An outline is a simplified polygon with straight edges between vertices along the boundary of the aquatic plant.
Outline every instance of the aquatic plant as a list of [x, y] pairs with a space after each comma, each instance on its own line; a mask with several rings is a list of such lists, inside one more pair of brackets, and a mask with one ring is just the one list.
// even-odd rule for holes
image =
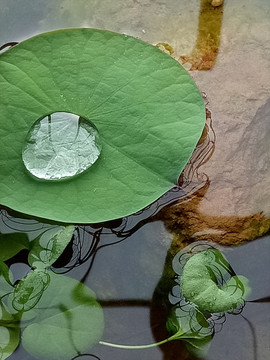
[[183, 296], [190, 302], [194, 303], [202, 311], [211, 313], [215, 313], [232, 310], [243, 305], [244, 299], [248, 293], [248, 281], [245, 277], [233, 275], [223, 285], [219, 284], [222, 278], [224, 282], [224, 276], [231, 273], [229, 264], [220, 252], [215, 249], [209, 249], [196, 254], [189, 259], [184, 267], [180, 285]]
[[[0, 155], [0, 182], [1, 186], [0, 203], [23, 213], [67, 223], [92, 223], [115, 219], [131, 214], [148, 205], [176, 184], [179, 175], [186, 164], [203, 130], [205, 118], [204, 104], [197, 88], [192, 79], [179, 63], [155, 47], [132, 37], [107, 31], [91, 29], [67, 29], [38, 35], [16, 45], [0, 55], [1, 98], [0, 105], [0, 132], [2, 151]], [[95, 145], [98, 132], [100, 141], [96, 160], [86, 159], [86, 164], [78, 161], [86, 156], [82, 149]], [[74, 165], [77, 171], [65, 173]], [[46, 171], [40, 172], [45, 167]]]
[[199, 246], [196, 253], [190, 252], [190, 248], [195, 246], [193, 244], [176, 254], [173, 260], [173, 268], [176, 274], [176, 283], [169, 297], [173, 307], [170, 312], [167, 319], [167, 329], [171, 336], [159, 342], [147, 345], [123, 345], [110, 343], [100, 340], [100, 344], [108, 346], [126, 349], [145, 349], [161, 345], [174, 340], [183, 340], [191, 354], [197, 357], [203, 357], [207, 354], [215, 328], [215, 320], [223, 317], [225, 312], [232, 312], [236, 313], [240, 312], [250, 291], [248, 279], [243, 276], [237, 276], [221, 252], [204, 242], [201, 249]]
[[230, 264], [219, 250], [214, 248], [212, 244], [205, 241], [200, 242], [196, 242], [186, 247], [175, 255], [173, 259], [172, 266], [176, 275], [175, 279], [176, 285], [172, 288], [169, 298], [170, 302], [173, 306], [168, 317], [167, 326], [169, 332], [174, 333], [181, 330], [195, 336], [185, 341], [185, 344], [190, 353], [198, 357], [203, 357], [206, 355], [217, 326], [224, 322], [225, 313], [239, 314], [242, 310], [245, 304], [245, 300], [250, 293], [249, 280], [245, 277], [240, 275], [236, 275]]

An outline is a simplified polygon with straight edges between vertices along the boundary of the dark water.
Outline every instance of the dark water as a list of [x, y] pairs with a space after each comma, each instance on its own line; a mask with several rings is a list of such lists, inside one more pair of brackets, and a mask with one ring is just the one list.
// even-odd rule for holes
[[[94, 291], [104, 311], [105, 321], [105, 330], [102, 340], [114, 343], [134, 345], [149, 344], [161, 339], [166, 334], [165, 327], [166, 315], [157, 298], [169, 296], [160, 287], [160, 281], [164, 269], [165, 259], [171, 244], [171, 237], [161, 221], [153, 221], [152, 217], [145, 218], [143, 212], [132, 217], [109, 223], [92, 226], [81, 226], [76, 229], [72, 247], [68, 247], [66, 253], [53, 268], [54, 272], [63, 273], [82, 281]], [[269, 262], [270, 258], [270, 237], [265, 237], [241, 246], [219, 248], [227, 258], [236, 273], [245, 276], [249, 279], [252, 291], [241, 314], [237, 315], [227, 314], [225, 321], [213, 338], [207, 359], [231, 359], [261, 360], [269, 358], [270, 282]], [[96, 358], [103, 359], [165, 359], [189, 359], [181, 342], [177, 341], [156, 348], [141, 350], [130, 350], [116, 349], [99, 345], [89, 350], [89, 354], [78, 358], [85, 359]], [[31, 239], [49, 225], [40, 223], [34, 219], [22, 219], [10, 216], [2, 209], [1, 231], [25, 231]], [[16, 280], [26, 274], [29, 268], [26, 264], [26, 254], [22, 251], [10, 264]], [[26, 360], [34, 359], [20, 346], [10, 358]]]

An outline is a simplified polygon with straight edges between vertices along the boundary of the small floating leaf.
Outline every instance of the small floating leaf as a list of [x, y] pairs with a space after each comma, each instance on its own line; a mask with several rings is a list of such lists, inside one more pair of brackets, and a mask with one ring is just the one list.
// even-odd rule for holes
[[[122, 217], [138, 211], [161, 196], [175, 184], [180, 173], [188, 161], [204, 127], [205, 114], [203, 101], [197, 88], [192, 79], [179, 63], [153, 46], [132, 37], [111, 32], [92, 29], [68, 29], [39, 35], [24, 41], [0, 55], [0, 135], [1, 141], [0, 164], [0, 182], [1, 186], [0, 203], [18, 211], [40, 217], [69, 223], [100, 222]], [[38, 119], [56, 112], [61, 112], [77, 114], [93, 123], [99, 132], [102, 150], [98, 160], [88, 170], [77, 176], [64, 181], [41, 181], [31, 176], [24, 166], [23, 159], [26, 165], [32, 162], [25, 153], [21, 155], [30, 130]]]
[[95, 299], [95, 295], [89, 288], [75, 280], [62, 275], [57, 275], [52, 272], [48, 272], [50, 277], [50, 284], [40, 299], [37, 305], [30, 311], [22, 315], [22, 323], [26, 319], [25, 326], [22, 336], [22, 345], [26, 350], [38, 359], [63, 360], [69, 359], [86, 351], [98, 342], [102, 335], [104, 326], [103, 313], [100, 306]]
[[169, 295], [169, 299], [173, 307], [167, 321], [167, 325], [168, 331], [184, 342], [189, 352], [194, 356], [204, 358], [207, 354], [211, 341], [216, 329], [216, 325], [220, 325], [219, 321], [226, 318], [224, 312], [232, 310], [235, 314], [242, 309], [244, 302], [250, 291], [248, 280], [243, 276], [236, 276], [231, 266], [219, 250], [213, 248], [212, 244], [204, 241], [191, 244], [177, 253], [173, 259], [172, 265], [173, 269], [176, 274], [175, 281], [177, 285], [173, 286]]
[[69, 225], [67, 226], [57, 226], [51, 229], [49, 229], [41, 235], [31, 242], [31, 248], [29, 253], [28, 258], [29, 263], [32, 267], [40, 269], [44, 269], [50, 266], [57, 260], [71, 240], [74, 230], [74, 225]]
[[209, 249], [196, 254], [190, 257], [184, 266], [180, 284], [182, 293], [185, 299], [197, 305], [200, 310], [204, 312], [215, 313], [229, 311], [235, 309], [243, 304], [250, 291], [248, 283], [248, 279], [242, 276], [231, 276], [224, 285], [220, 285], [220, 278], [224, 276], [225, 274], [230, 275], [230, 268], [229, 264], [219, 251], [215, 249]]

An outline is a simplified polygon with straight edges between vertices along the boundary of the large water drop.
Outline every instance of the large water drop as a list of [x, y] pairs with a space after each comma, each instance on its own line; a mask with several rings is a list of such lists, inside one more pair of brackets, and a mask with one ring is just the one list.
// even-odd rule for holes
[[55, 112], [38, 119], [29, 131], [22, 152], [22, 159], [27, 170], [34, 176], [40, 179], [49, 180], [60, 180], [70, 178], [83, 172], [93, 165], [99, 157], [101, 150], [101, 144], [98, 131], [94, 125], [88, 120], [72, 113], [60, 112]]

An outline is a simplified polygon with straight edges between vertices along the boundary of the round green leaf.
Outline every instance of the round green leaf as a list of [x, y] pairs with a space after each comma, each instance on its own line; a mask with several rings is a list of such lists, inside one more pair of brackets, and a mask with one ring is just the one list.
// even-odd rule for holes
[[[204, 105], [198, 89], [191, 78], [179, 63], [153, 46], [132, 37], [111, 32], [92, 29], [69, 29], [42, 34], [29, 39], [10, 49], [0, 56], [0, 135], [1, 141], [0, 164], [0, 182], [1, 186], [0, 203], [21, 212], [36, 216], [69, 223], [98, 222], [125, 216], [137, 211], [157, 199], [175, 184], [180, 173], [187, 162], [201, 134], [204, 124]], [[54, 112], [71, 112], [89, 120], [95, 125], [99, 133], [102, 146], [100, 157], [88, 170], [76, 177], [63, 181], [43, 181], [33, 178], [25, 168], [22, 159], [22, 150], [29, 130], [38, 119]]]
[[[38, 303], [31, 309], [23, 313], [21, 320], [22, 326], [26, 326], [22, 335], [22, 344], [24, 348], [38, 359], [63, 360], [70, 359], [86, 351], [99, 342], [102, 335], [104, 327], [104, 322], [102, 309], [96, 300], [95, 295], [89, 288], [75, 280], [62, 275], [57, 275], [49, 271], [50, 281], [48, 288], [43, 293]], [[33, 275], [38, 272], [33, 271]]]

